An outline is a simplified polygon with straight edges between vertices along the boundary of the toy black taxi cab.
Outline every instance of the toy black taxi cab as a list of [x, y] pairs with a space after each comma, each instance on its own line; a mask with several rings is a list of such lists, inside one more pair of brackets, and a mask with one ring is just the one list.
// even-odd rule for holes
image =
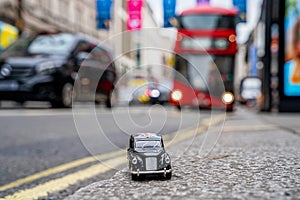
[[138, 133], [130, 135], [129, 146], [127, 156], [129, 164], [129, 170], [131, 174], [132, 180], [136, 180], [140, 178], [141, 175], [158, 175], [162, 176], [166, 179], [171, 179], [172, 173], [170, 156], [165, 152], [162, 136], [158, 134], [154, 133]]

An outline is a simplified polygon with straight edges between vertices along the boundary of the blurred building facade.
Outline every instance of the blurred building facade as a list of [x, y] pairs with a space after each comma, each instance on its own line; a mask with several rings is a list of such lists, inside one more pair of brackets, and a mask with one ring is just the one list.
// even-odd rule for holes
[[96, 27], [96, 11], [95, 7], [96, 1], [92, 0], [23, 0], [1, 0], [0, 5], [0, 20], [16, 26], [20, 31], [20, 33], [24, 32], [31, 33], [49, 30], [55, 30], [73, 32], [78, 32], [99, 38], [104, 39], [108, 36], [107, 31], [99, 31]]
[[169, 77], [170, 73], [165, 71], [165, 67], [167, 64], [167, 59], [170, 57], [174, 42], [176, 34], [175, 30], [161, 28], [155, 19], [153, 11], [145, 0], [142, 9], [142, 29], [139, 30], [127, 31], [126, 26], [127, 14], [126, 1], [122, 1], [115, 1], [113, 6], [113, 18], [110, 36], [114, 37], [114, 50], [118, 60], [123, 67], [122, 73], [124, 74], [131, 71], [131, 77], [142, 77], [146, 79], [152, 76], [158, 79], [163, 79], [167, 76]]
[[[147, 2], [143, 0], [142, 15], [142, 29], [139, 31], [126, 31], [127, 11], [127, 0], [118, 0], [114, 1], [111, 14], [112, 18], [110, 25], [109, 30], [101, 30], [97, 29], [96, 12], [96, 0], [0, 0], [0, 20], [15, 26], [19, 29], [19, 33], [37, 33], [43, 31], [62, 31], [86, 34], [86, 35], [91, 36], [103, 41], [110, 46], [117, 58], [116, 62], [118, 70], [119, 77], [131, 70], [136, 71], [131, 76], [142, 76], [146, 78], [153, 76], [160, 80], [171, 74], [164, 69], [165, 64], [166, 66], [165, 58], [168, 58], [173, 47], [170, 38], [170, 34], [164, 32], [155, 21], [153, 12]], [[139, 50], [150, 46], [156, 47], [156, 50]], [[152, 28], [148, 32], [146, 28]], [[129, 80], [124, 80], [126, 84]]]
[[119, 80], [117, 86], [119, 90], [119, 104], [126, 104], [131, 100], [131, 95], [135, 89], [140, 87], [150, 81], [159, 81], [166, 88], [171, 86], [172, 69], [167, 59], [171, 57], [174, 43], [176, 34], [175, 30], [161, 28], [155, 19], [153, 11], [146, 0], [144, 0], [142, 10], [142, 30], [127, 31], [126, 23], [127, 21], [127, 9], [126, 0], [114, 1], [112, 25], [110, 35], [113, 39], [114, 43], [114, 50], [116, 57], [116, 62], [119, 69]]

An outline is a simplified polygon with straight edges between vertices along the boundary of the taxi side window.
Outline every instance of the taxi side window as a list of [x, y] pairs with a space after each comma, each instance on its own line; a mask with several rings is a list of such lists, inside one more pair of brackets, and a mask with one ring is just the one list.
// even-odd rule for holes
[[129, 149], [130, 148], [132, 148], [133, 150], [134, 146], [134, 140], [132, 136], [130, 139]]

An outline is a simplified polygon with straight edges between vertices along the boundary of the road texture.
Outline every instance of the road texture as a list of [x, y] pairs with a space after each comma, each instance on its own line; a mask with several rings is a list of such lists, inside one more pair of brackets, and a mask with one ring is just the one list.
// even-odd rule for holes
[[[154, 106], [150, 107], [134, 107], [129, 110], [125, 108], [117, 108], [113, 109], [113, 113], [109, 110], [102, 108], [97, 108], [97, 118], [100, 123], [90, 123], [96, 119], [88, 108], [80, 108], [76, 117], [77, 127], [75, 125], [72, 110], [66, 109], [28, 108], [2, 109], [0, 115], [1, 132], [0, 149], [0, 187], [9, 183], [17, 180], [56, 166], [94, 155], [102, 154], [121, 149], [125, 149], [128, 144], [128, 134], [141, 131], [145, 125], [149, 131], [157, 131], [167, 134], [182, 128], [188, 127], [197, 122], [198, 118], [197, 112], [186, 112], [182, 114], [185, 119], [181, 119], [181, 114], [168, 108]], [[210, 114], [201, 114], [201, 120], [206, 118]], [[98, 124], [103, 128], [101, 133]], [[82, 130], [79, 135], [78, 130]], [[4, 196], [0, 192], [0, 197]]]
[[[188, 110], [179, 112], [174, 108], [157, 105], [141, 107], [117, 107], [111, 110], [96, 106], [96, 110], [91, 110], [89, 105], [80, 105], [76, 110], [64, 109], [51, 109], [33, 104], [29, 104], [36, 107], [2, 107], [0, 114], [1, 134], [0, 147], [0, 199], [39, 199], [61, 199], [73, 193], [79, 189], [96, 181], [109, 179], [117, 171], [126, 167], [126, 148], [128, 144], [129, 134], [146, 130], [154, 132], [159, 132], [170, 138], [171, 133], [188, 128], [195, 128], [200, 122], [210, 118], [210, 112], [201, 112], [194, 110]], [[107, 168], [103, 162], [111, 163]], [[124, 152], [118, 153], [119, 149]]]
[[292, 131], [293, 127], [299, 129], [297, 123], [291, 123], [291, 120], [298, 120], [300, 115], [295, 115], [286, 123], [283, 121], [276, 121], [277, 117], [252, 113], [245, 110], [228, 115], [221, 134], [217, 130], [211, 130], [207, 133], [203, 133], [190, 140], [185, 141], [175, 145], [170, 145], [167, 149], [172, 159], [173, 175], [171, 180], [167, 180], [148, 179], [140, 181], [132, 181], [126, 167], [118, 172], [110, 179], [97, 182], [81, 189], [71, 196], [67, 197], [66, 200], [99, 199], [300, 199], [300, 135]]

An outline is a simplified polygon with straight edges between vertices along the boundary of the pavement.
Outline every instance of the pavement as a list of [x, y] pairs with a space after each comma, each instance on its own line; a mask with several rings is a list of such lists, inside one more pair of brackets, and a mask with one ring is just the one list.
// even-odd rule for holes
[[300, 114], [280, 113], [258, 113], [245, 109], [240, 109], [236, 112], [227, 114], [225, 122], [205, 129], [190, 139], [172, 145], [172, 140], [166, 150], [171, 155], [173, 175], [171, 180], [147, 179], [140, 181], [132, 181], [127, 168], [119, 171], [108, 180], [101, 180], [79, 190], [72, 195], [66, 198], [67, 200], [102, 199], [220, 199], [300, 199]]

